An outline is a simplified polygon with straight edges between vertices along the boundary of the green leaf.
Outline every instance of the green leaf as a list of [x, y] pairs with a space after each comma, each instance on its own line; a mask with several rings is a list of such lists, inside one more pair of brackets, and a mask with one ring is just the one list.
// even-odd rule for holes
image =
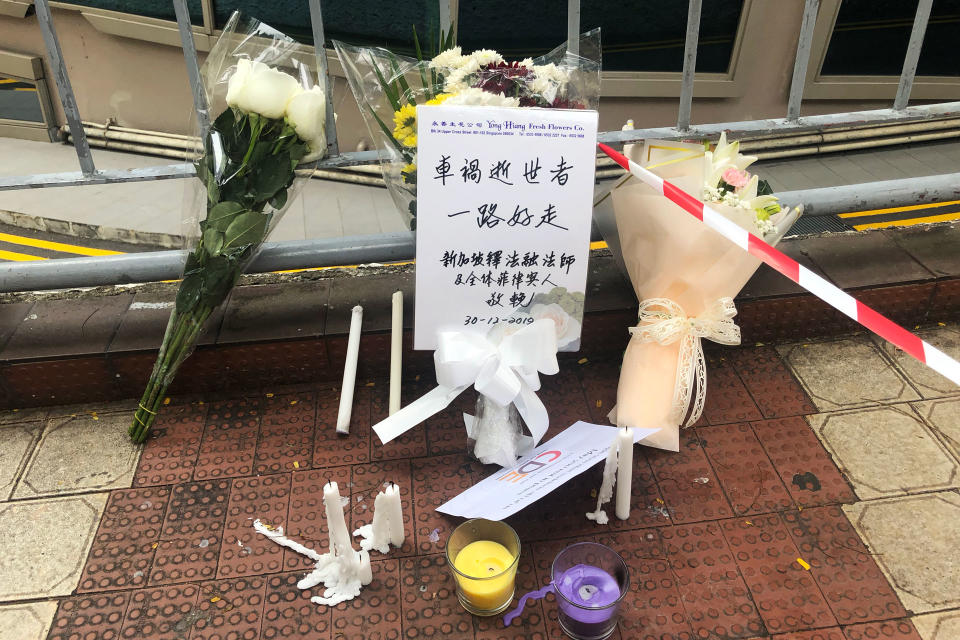
[[200, 298], [204, 304], [211, 306], [217, 306], [224, 300], [239, 274], [239, 265], [229, 257], [220, 255], [211, 259], [203, 272], [203, 281], [200, 294]]
[[401, 70], [394, 54], [389, 53], [389, 56], [392, 72], [401, 91], [400, 95], [406, 97], [406, 103], [416, 106], [416, 102], [413, 96], [409, 86]]
[[394, 87], [392, 83], [388, 83], [382, 74], [375, 60], [371, 53], [371, 65], [386, 96], [390, 102], [392, 107], [395, 112], [400, 110], [400, 105], [396, 87]]
[[211, 228], [222, 231], [226, 229], [234, 218], [245, 209], [241, 204], [231, 201], [226, 201], [218, 204], [209, 211], [206, 219], [207, 225]]
[[774, 192], [770, 185], [768, 181], [762, 179], [758, 180], [757, 193], [758, 196], [767, 195], [773, 195]]
[[220, 251], [223, 245], [224, 237], [224, 233], [216, 228], [208, 228], [203, 232], [202, 239], [202, 243], [205, 251], [211, 256], [216, 256]]
[[210, 203], [215, 203], [219, 201], [220, 197], [220, 190], [216, 178], [213, 174], [207, 174], [207, 198]]
[[255, 212], [247, 212], [236, 217], [227, 228], [224, 234], [224, 242], [221, 250], [225, 251], [261, 242], [265, 234], [268, 219], [266, 215]]
[[285, 188], [277, 192], [277, 193], [269, 202], [270, 206], [278, 210], [282, 209], [285, 205], [287, 200], [288, 194], [287, 189]]
[[390, 130], [375, 111], [370, 107], [371, 112], [375, 119], [387, 138], [400, 153], [406, 158], [408, 154], [404, 147], [394, 138]]
[[258, 202], [268, 201], [289, 181], [293, 172], [289, 152], [283, 151], [272, 157], [271, 162], [262, 164], [258, 166], [251, 165], [250, 192]]
[[181, 283], [176, 299], [176, 310], [180, 313], [186, 313], [193, 309], [199, 300], [203, 283], [203, 279], [200, 273], [195, 272], [185, 277]]

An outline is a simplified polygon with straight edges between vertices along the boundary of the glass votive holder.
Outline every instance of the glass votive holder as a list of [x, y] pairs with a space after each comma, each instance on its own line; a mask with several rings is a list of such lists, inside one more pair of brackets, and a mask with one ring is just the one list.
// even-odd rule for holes
[[601, 640], [611, 635], [617, 626], [620, 604], [629, 589], [629, 568], [618, 553], [599, 543], [585, 542], [568, 546], [557, 555], [552, 566], [552, 580], [558, 605], [558, 618], [560, 626], [567, 635], [575, 640]]
[[516, 574], [520, 552], [520, 543], [516, 532], [506, 523], [481, 519], [471, 519], [458, 526], [451, 534], [446, 545], [446, 559], [455, 580], [457, 596], [462, 606], [470, 613], [479, 616], [491, 616], [501, 613], [510, 605], [514, 595]]

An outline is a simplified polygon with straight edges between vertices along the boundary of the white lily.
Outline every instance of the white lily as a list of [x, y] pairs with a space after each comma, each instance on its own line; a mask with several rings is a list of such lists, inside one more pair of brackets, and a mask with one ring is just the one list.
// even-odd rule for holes
[[713, 189], [719, 185], [722, 175], [727, 169], [732, 167], [739, 170], [743, 170], [757, 160], [757, 157], [744, 155], [739, 153], [739, 140], [728, 144], [724, 131], [713, 151], [706, 151], [704, 155], [704, 189]]

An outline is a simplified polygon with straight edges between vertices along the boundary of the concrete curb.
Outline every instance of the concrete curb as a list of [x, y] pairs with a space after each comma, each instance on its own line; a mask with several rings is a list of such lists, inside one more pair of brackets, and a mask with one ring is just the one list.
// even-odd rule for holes
[[182, 249], [184, 240], [182, 236], [163, 233], [139, 231], [61, 220], [6, 210], [0, 210], [0, 223], [36, 231], [43, 231], [82, 238], [120, 242], [169, 249]]

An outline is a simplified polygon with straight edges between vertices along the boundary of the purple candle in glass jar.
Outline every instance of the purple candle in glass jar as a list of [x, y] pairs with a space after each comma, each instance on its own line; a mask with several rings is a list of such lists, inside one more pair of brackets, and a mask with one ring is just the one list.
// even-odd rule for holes
[[617, 625], [619, 604], [628, 589], [629, 579], [626, 566], [621, 557], [607, 547], [594, 543], [579, 543], [564, 549], [554, 562], [552, 574], [559, 609], [558, 616], [561, 627], [568, 636], [581, 640], [598, 640], [608, 637]]

